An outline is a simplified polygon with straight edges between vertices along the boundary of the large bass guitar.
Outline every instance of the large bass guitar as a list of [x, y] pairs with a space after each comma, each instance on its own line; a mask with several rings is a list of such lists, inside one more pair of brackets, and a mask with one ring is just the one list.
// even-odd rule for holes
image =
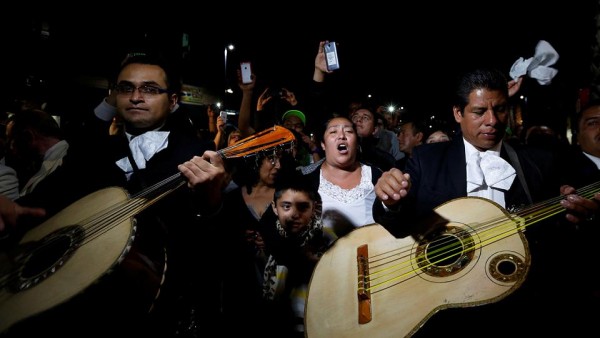
[[[450, 201], [437, 207], [435, 211], [449, 222], [442, 229], [417, 240], [412, 237], [397, 239], [379, 224], [358, 228], [336, 241], [320, 259], [311, 278], [305, 312], [305, 326], [307, 337], [408, 337], [413, 335], [438, 311], [453, 307], [469, 307], [496, 302], [510, 294], [523, 283], [530, 265], [530, 255], [524, 231], [528, 226], [561, 213], [565, 210], [559, 203], [564, 197], [559, 197], [531, 206], [512, 214], [493, 202], [478, 197], [466, 197]], [[600, 181], [578, 190], [579, 195], [590, 198], [600, 190]]]
[[[15, 248], [0, 255], [0, 332], [4, 332], [17, 323], [67, 302], [110, 274], [118, 266], [127, 262], [136, 234], [135, 216], [186, 183], [183, 176], [178, 173], [132, 196], [122, 188], [112, 187], [102, 189], [75, 202], [46, 221], [26, 233]], [[259, 153], [291, 148], [295, 140], [293, 134], [283, 127], [275, 126], [239, 141], [236, 145], [218, 151], [224, 159], [241, 158], [253, 156]], [[152, 299], [147, 303], [151, 307], [162, 282], [159, 277]]]

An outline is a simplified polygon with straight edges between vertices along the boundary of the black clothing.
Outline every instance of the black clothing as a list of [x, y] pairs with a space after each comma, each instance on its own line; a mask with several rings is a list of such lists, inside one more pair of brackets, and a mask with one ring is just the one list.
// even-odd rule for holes
[[377, 167], [383, 172], [387, 171], [394, 167], [396, 161], [392, 154], [377, 147], [377, 143], [378, 139], [371, 137], [360, 137], [360, 161], [366, 164]]

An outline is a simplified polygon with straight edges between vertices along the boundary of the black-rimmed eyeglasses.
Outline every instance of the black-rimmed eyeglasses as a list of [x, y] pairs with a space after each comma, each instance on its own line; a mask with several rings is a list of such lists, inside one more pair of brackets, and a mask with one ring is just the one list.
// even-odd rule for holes
[[138, 87], [130, 84], [119, 84], [114, 87], [114, 89], [118, 95], [131, 95], [135, 90], [139, 90], [141, 95], [147, 95], [151, 96], [166, 93], [168, 93], [168, 90], [160, 87], [149, 85], [142, 85]]

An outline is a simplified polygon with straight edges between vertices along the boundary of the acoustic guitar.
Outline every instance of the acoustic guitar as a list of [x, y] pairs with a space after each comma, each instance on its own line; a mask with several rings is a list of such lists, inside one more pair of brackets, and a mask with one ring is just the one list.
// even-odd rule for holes
[[[25, 234], [15, 249], [0, 255], [0, 332], [6, 331], [20, 321], [53, 308], [70, 300], [110, 274], [114, 269], [128, 259], [136, 234], [135, 216], [145, 209], [185, 184], [184, 176], [178, 173], [132, 196], [122, 188], [112, 187], [102, 189], [80, 199]], [[287, 129], [278, 125], [241, 140], [233, 146], [217, 151], [225, 159], [242, 158], [254, 156], [262, 152], [266, 152], [291, 149], [295, 140], [293, 134]], [[161, 282], [160, 278], [152, 298], [158, 297]], [[149, 302], [150, 308], [155, 299]]]
[[[517, 289], [525, 279], [530, 265], [530, 254], [524, 232], [527, 226], [564, 212], [559, 202], [565, 197], [558, 197], [526, 208], [512, 214], [494, 202], [476, 197], [467, 197], [452, 200], [437, 207], [434, 211], [448, 221], [440, 230], [416, 240], [412, 237], [396, 238], [380, 225], [374, 224], [355, 229], [347, 235], [338, 239], [322, 256], [311, 277], [305, 311], [305, 330], [307, 337], [411, 337], [437, 312], [451, 307], [471, 307], [499, 301]], [[600, 181], [578, 190], [579, 195], [591, 199], [600, 189]]]

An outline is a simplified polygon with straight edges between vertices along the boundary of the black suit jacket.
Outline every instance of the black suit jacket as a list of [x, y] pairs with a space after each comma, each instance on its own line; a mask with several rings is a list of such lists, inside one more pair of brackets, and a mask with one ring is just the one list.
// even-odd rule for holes
[[[406, 218], [416, 223], [421, 218], [426, 217], [433, 209], [442, 204], [454, 199], [467, 196], [466, 160], [463, 139], [457, 138], [451, 141], [420, 145], [413, 150], [412, 156], [408, 161], [404, 172], [409, 173], [411, 178], [411, 186], [407, 198], [403, 199], [399, 210], [395, 212], [385, 212], [381, 202], [377, 200], [374, 206], [374, 214], [376, 222], [380, 223], [393, 233], [399, 235], [406, 235]], [[510, 157], [505, 143], [501, 150], [501, 157], [510, 163], [515, 169], [518, 165], [522, 168], [523, 176], [517, 175], [505, 197], [507, 210], [530, 204], [523, 182], [524, 179], [534, 201], [539, 201], [559, 194], [559, 183], [556, 179], [557, 175], [553, 164], [555, 160], [552, 154], [538, 149], [531, 149], [520, 146], [513, 146], [519, 163], [515, 163]]]

